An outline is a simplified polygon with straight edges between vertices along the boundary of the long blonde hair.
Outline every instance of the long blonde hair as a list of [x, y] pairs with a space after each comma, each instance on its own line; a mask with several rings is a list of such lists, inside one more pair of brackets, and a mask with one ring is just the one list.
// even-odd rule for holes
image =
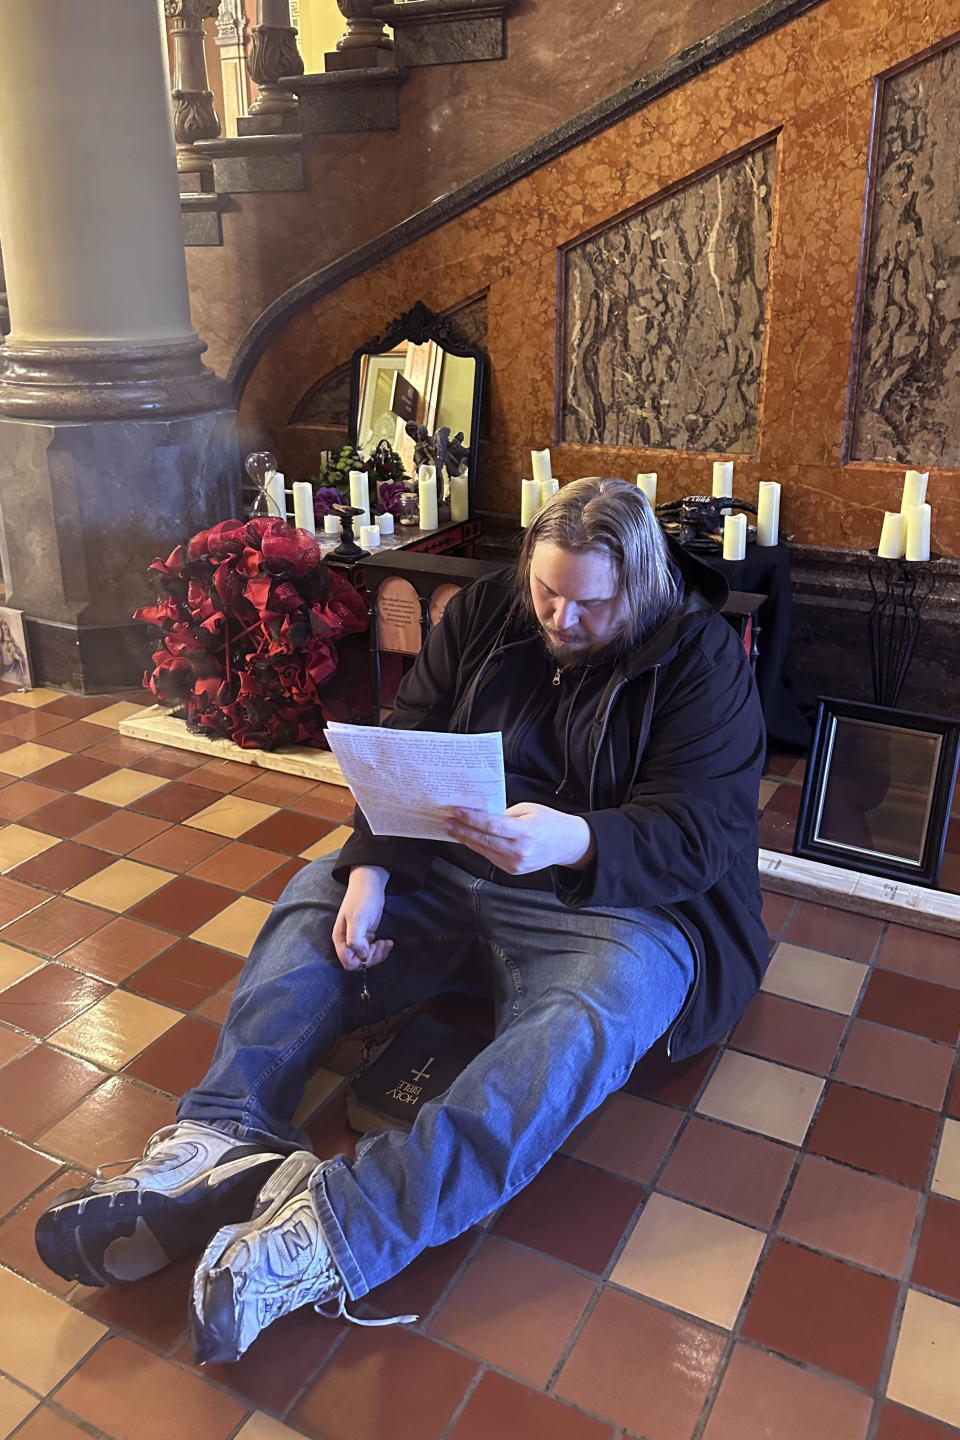
[[531, 597], [530, 572], [533, 553], [539, 542], [550, 542], [568, 551], [601, 550], [611, 555], [624, 601], [624, 614], [630, 617], [625, 640], [629, 644], [664, 620], [677, 605], [681, 593], [663, 534], [645, 494], [636, 486], [615, 477], [589, 477], [566, 483], [537, 514], [525, 532], [517, 566], [517, 600], [527, 618], [536, 620]]

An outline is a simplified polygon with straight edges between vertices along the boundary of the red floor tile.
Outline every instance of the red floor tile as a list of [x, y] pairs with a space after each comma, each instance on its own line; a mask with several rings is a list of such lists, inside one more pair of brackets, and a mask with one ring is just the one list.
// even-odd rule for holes
[[193, 868], [190, 873], [193, 877], [250, 894], [253, 888], [276, 870], [281, 857], [274, 851], [236, 841], [227, 844]]
[[43, 1037], [85, 1010], [108, 993], [112, 987], [100, 981], [57, 964], [47, 964], [0, 993], [0, 1020], [38, 1037]]
[[123, 1073], [170, 1095], [177, 1099], [205, 1077], [219, 1036], [219, 1029], [211, 1023], [188, 1016], [176, 1024], [126, 1066]]
[[10, 822], [17, 822], [36, 811], [61, 797], [62, 791], [27, 780], [19, 780], [8, 784], [0, 790], [0, 819]]
[[544, 1386], [560, 1358], [594, 1290], [594, 1281], [544, 1256], [496, 1237], [487, 1238], [430, 1322], [430, 1333], [531, 1383]]
[[882, 968], [954, 988], [960, 988], [960, 939], [917, 930], [911, 927], [889, 924], [876, 963]]
[[292, 810], [329, 820], [334, 824], [340, 824], [350, 820], [353, 814], [355, 805], [351, 792], [344, 787], [320, 783], [310, 792], [290, 804], [288, 808]]
[[845, 1385], [780, 1358], [740, 1344], [733, 1353], [704, 1433], [704, 1440], [814, 1440], [865, 1440], [872, 1412], [872, 1400]]
[[178, 872], [187, 871], [229, 843], [224, 837], [184, 826], [176, 825], [132, 852], [130, 858], [148, 864]]
[[578, 1126], [562, 1148], [579, 1160], [645, 1184], [650, 1182], [684, 1119], [682, 1113], [654, 1102], [620, 1092], [610, 1097], [602, 1107]]
[[189, 1417], [190, 1434], [208, 1440], [228, 1440], [246, 1414], [246, 1406], [187, 1371], [181, 1369], [156, 1356], [142, 1346], [116, 1336], [95, 1349], [57, 1392], [57, 1403], [90, 1424], [112, 1435], [147, 1440], [183, 1440], [185, 1417]]
[[[268, 1325], [237, 1363], [205, 1365], [201, 1372], [204, 1378], [225, 1387], [259, 1407], [283, 1413], [323, 1365], [335, 1341], [341, 1337], [344, 1325], [320, 1316], [307, 1306]], [[182, 1364], [193, 1365], [192, 1343], [186, 1339], [179, 1348], [175, 1358]]]
[[742, 1326], [743, 1337], [871, 1389], [878, 1384], [897, 1297], [897, 1283], [779, 1240], [775, 1241], [761, 1266]]
[[120, 809], [79, 834], [77, 838], [85, 845], [96, 847], [113, 855], [125, 855], [167, 830], [166, 822], [159, 821], [144, 815], [135, 814], [129, 809]]
[[[132, 1285], [97, 1288], [80, 1286], [70, 1300], [75, 1306], [113, 1328], [126, 1332], [133, 1338], [163, 1353], [169, 1354], [180, 1343], [187, 1329], [188, 1317], [187, 1306], [189, 1290], [198, 1255], [192, 1253], [169, 1267]], [[4, 1234], [0, 1228], [0, 1246]]]
[[60, 1168], [59, 1162], [0, 1132], [0, 1216], [6, 1215], [29, 1195], [45, 1184]]
[[783, 1235], [806, 1245], [894, 1276], [900, 1276], [908, 1257], [920, 1201], [919, 1192], [813, 1155], [804, 1155], [778, 1226]]
[[795, 826], [794, 818], [766, 810], [761, 817], [758, 826], [758, 837], [761, 848], [787, 853], [792, 852]]
[[960, 1431], [952, 1427], [941, 1424], [927, 1416], [923, 1416], [894, 1405], [888, 1404], [884, 1406], [874, 1440], [957, 1440]]
[[174, 1101], [120, 1077], [113, 1077], [87, 1096], [69, 1115], [55, 1124], [38, 1139], [39, 1146], [65, 1158], [91, 1172], [101, 1165], [118, 1163], [141, 1154], [148, 1138], [159, 1129], [173, 1122], [175, 1110]]
[[[205, 762], [194, 770], [191, 779], [193, 783], [204, 786], [220, 793], [230, 793], [249, 780], [252, 772], [250, 766], [231, 761], [218, 760]], [[212, 799], [207, 803], [213, 803]]]
[[481, 1380], [451, 1432], [450, 1440], [609, 1440], [613, 1432], [609, 1424], [590, 1417], [546, 1395], [540, 1394], [495, 1372], [488, 1372]]
[[65, 759], [56, 761], [36, 773], [36, 779], [41, 783], [67, 791], [76, 791], [110, 774], [116, 767], [87, 755], [71, 755]]
[[12, 880], [5, 876], [0, 876], [0, 927], [5, 926], [32, 911], [51, 898], [49, 892], [25, 885]]
[[725, 1335], [609, 1288], [602, 1293], [554, 1386], [556, 1395], [652, 1440], [690, 1440], [727, 1342]]
[[198, 813], [211, 803], [210, 790], [206, 787], [178, 780], [174, 780], [136, 801], [129, 807], [134, 811], [170, 822], [180, 822]]
[[[0, 721], [0, 733], [14, 737], [19, 741], [40, 740], [51, 732], [65, 728], [66, 722], [63, 717], [48, 714], [41, 708], [34, 710], [26, 710], [13, 719]], [[56, 745], [52, 738], [44, 742], [52, 745]]]
[[130, 768], [146, 773], [170, 779], [179, 779], [188, 775], [193, 770], [204, 763], [203, 758], [185, 751], [164, 748], [157, 750], [141, 759], [133, 761]]
[[865, 1091], [834, 1082], [829, 1084], [822, 1106], [807, 1142], [807, 1149], [855, 1167], [873, 1172], [912, 1187], [924, 1186], [938, 1126], [938, 1117], [929, 1111]]
[[302, 777], [279, 772], [261, 771], [235, 792], [237, 796], [271, 805], [287, 806], [314, 790], [315, 782]]
[[837, 1079], [915, 1104], [940, 1111], [955, 1055], [952, 1049], [921, 1037], [859, 1020], [854, 1023], [846, 1040], [836, 1073]]
[[955, 1118], [960, 1118], [960, 1070], [955, 1076], [950, 1097], [947, 1106], [947, 1114]]
[[884, 970], [876, 970], [869, 978], [858, 1012], [860, 1018], [950, 1044], [956, 1044], [960, 1027], [960, 990], [954, 989]]
[[60, 1295], [66, 1295], [77, 1282], [63, 1278], [47, 1268], [37, 1253], [34, 1235], [36, 1222], [43, 1209], [55, 1199], [69, 1189], [85, 1186], [92, 1178], [81, 1170], [68, 1169], [60, 1171], [0, 1225], [0, 1262], [12, 1268], [44, 1288]]
[[543, 1252], [565, 1262], [599, 1274], [605, 1271], [645, 1192], [636, 1185], [557, 1155], [507, 1207], [495, 1227], [494, 1233]]
[[790, 783], [783, 783], [778, 786], [765, 807], [765, 812], [788, 816], [795, 820], [799, 812], [801, 793], [800, 787]]
[[689, 1059], [678, 1062], [671, 1061], [666, 1057], [665, 1046], [658, 1045], [640, 1060], [622, 1088], [628, 1093], [687, 1108], [696, 1100], [715, 1061], [718, 1047], [714, 1046]]
[[0, 940], [34, 951], [50, 958], [54, 958], [104, 925], [111, 918], [108, 912], [66, 897], [56, 896], [0, 931]]
[[863, 962], [871, 959], [883, 930], [883, 922], [840, 909], [799, 899], [794, 913], [785, 929], [783, 938], [791, 943]]
[[109, 921], [106, 925], [64, 952], [61, 958], [62, 963], [85, 970], [118, 984], [176, 942], [173, 935], [122, 916]]
[[732, 1036], [729, 1046], [778, 1063], [824, 1075], [831, 1069], [847, 1020], [846, 1016], [799, 1003], [777, 995], [761, 993], [754, 998]]
[[94, 875], [111, 863], [111, 857], [102, 851], [71, 841], [63, 841], [18, 866], [9, 872], [12, 879], [54, 890], [65, 891]]
[[658, 1189], [706, 1209], [713, 1210], [749, 1225], [765, 1229], [772, 1223], [796, 1159], [796, 1151], [786, 1145], [694, 1115], [685, 1129], [658, 1182]]
[[396, 1440], [437, 1440], [448, 1424], [478, 1368], [473, 1360], [439, 1347], [399, 1326], [380, 1330], [353, 1330], [289, 1416], [289, 1423], [322, 1440]]
[[235, 979], [195, 1008], [198, 1016], [212, 1020], [218, 1024], [223, 1024], [226, 1018], [236, 983]]
[[192, 1010], [204, 1000], [218, 991], [242, 968], [242, 958], [191, 940], [177, 941], [166, 953], [142, 968], [124, 987], [151, 999], [184, 1010]]
[[49, 702], [44, 708], [45, 712], [73, 720], [78, 720], [104, 709], [115, 703], [115, 697], [110, 695], [87, 696], [65, 695]]
[[63, 725], [55, 731], [56, 738], [45, 741], [59, 749], [76, 753], [102, 742], [104, 735], [104, 727], [79, 719]]
[[160, 927], [165, 926], [187, 935], [194, 931], [237, 899], [231, 890], [181, 875], [132, 908], [129, 913], [132, 918]]
[[259, 846], [289, 855], [297, 855], [314, 844], [323, 836], [335, 828], [332, 822], [284, 809], [269, 817], [255, 826], [243, 836], [247, 844]]
[[106, 732], [103, 739], [97, 744], [90, 747], [86, 753], [92, 758], [104, 762], [113, 768], [132, 766], [136, 761], [154, 753], [157, 747], [149, 743], [116, 734]]
[[793, 897], [773, 892], [764, 891], [762, 896], [763, 908], [763, 922], [771, 938], [778, 936], [786, 924], [794, 908], [796, 901]]
[[25, 1139], [33, 1139], [57, 1120], [107, 1078], [105, 1073], [86, 1061], [44, 1046], [38, 1046], [7, 1067], [0, 1092], [0, 1126]]
[[960, 1301], [960, 1203], [938, 1195], [930, 1195], [928, 1202], [911, 1279], [912, 1286], [930, 1290], [955, 1302]]
[[290, 881], [308, 862], [298, 858], [294, 858], [287, 861], [265, 879], [251, 889], [250, 893], [253, 897], [265, 900], [272, 903], [278, 899]]
[[347, 1120], [345, 1095], [340, 1094], [323, 1106], [305, 1127], [314, 1152], [320, 1157], [326, 1159], [342, 1154], [353, 1157], [357, 1141], [360, 1137], [350, 1127]]
[[70, 794], [44, 804], [29, 816], [29, 827], [45, 833], [68, 839], [114, 813], [114, 807], [87, 797]]
[[450, 1282], [476, 1243], [479, 1232], [470, 1230], [441, 1246], [430, 1248], [423, 1252], [405, 1269], [390, 1280], [368, 1292], [363, 1304], [373, 1312], [385, 1316], [414, 1313], [425, 1320], [447, 1288]]
[[0, 1025], [0, 1068], [4, 1068], [12, 1061], [32, 1048], [36, 1042], [33, 1037], [22, 1035], [4, 1025]]
[[789, 775], [796, 764], [797, 757], [793, 754], [781, 752], [773, 752], [768, 755], [765, 770], [765, 775], [774, 778], [781, 778]]

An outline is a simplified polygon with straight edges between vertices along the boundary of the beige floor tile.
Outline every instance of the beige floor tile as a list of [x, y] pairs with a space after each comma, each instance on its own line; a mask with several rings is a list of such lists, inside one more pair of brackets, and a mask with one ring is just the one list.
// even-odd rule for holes
[[237, 1433], [236, 1440], [302, 1440], [301, 1432], [295, 1432], [280, 1422], [258, 1411], [253, 1413]]
[[765, 1238], [764, 1233], [654, 1192], [649, 1199], [610, 1277], [614, 1283], [726, 1328], [732, 1328], [755, 1269]]
[[764, 991], [843, 1014], [852, 1013], [868, 969], [864, 964], [788, 943], [782, 943], [776, 948], [762, 985]]
[[60, 842], [58, 837], [44, 834], [27, 827], [15, 824], [11, 824], [0, 829], [0, 871], [5, 871], [25, 862]]
[[109, 804], [120, 806], [128, 805], [168, 783], [168, 779], [124, 768], [121, 768], [76, 792], [83, 796]]
[[88, 1352], [106, 1332], [107, 1327], [10, 1271], [0, 1268], [0, 1371], [43, 1395], [47, 1394]]
[[953, 1305], [911, 1289], [907, 1296], [887, 1392], [891, 1400], [923, 1412], [949, 1425], [960, 1426], [960, 1365], [956, 1362], [960, 1351], [960, 1306]]
[[0, 942], [0, 990], [8, 988], [44, 963], [39, 957], [33, 956], [8, 944]]
[[308, 1080], [303, 1098], [294, 1115], [292, 1123], [298, 1127], [323, 1103], [342, 1081], [342, 1076], [324, 1068], [319, 1068]]
[[138, 903], [174, 878], [171, 872], [130, 860], [120, 859], [67, 892], [71, 898], [119, 913]]
[[27, 776], [59, 760], [67, 758], [67, 752], [32, 741], [28, 741], [0, 754], [0, 772], [20, 778]]
[[312, 861], [332, 853], [341, 847], [353, 832], [352, 827], [348, 826], [339, 826], [300, 854], [300, 858]]
[[11, 692], [3, 695], [4, 702], [16, 704], [30, 709], [39, 708], [63, 696], [67, 692], [61, 692], [50, 688], [38, 687], [30, 690], [19, 692]]
[[143, 707], [127, 702], [118, 702], [113, 705], [93, 713], [83, 718], [90, 723], [109, 728], [116, 729], [121, 721], [131, 716], [142, 715]]
[[759, 783], [758, 806], [759, 809], [764, 809], [769, 802], [773, 795], [779, 787], [779, 782], [774, 780], [761, 779]]
[[948, 1118], [945, 1122], [932, 1184], [933, 1191], [952, 1199], [960, 1201], [960, 1121]]
[[[35, 1408], [38, 1402], [35, 1396], [4, 1377], [0, 1377], [0, 1440], [5, 1440], [28, 1414]], [[262, 1440], [268, 1440], [265, 1435]]]
[[736, 1052], [728, 1052], [723, 1055], [696, 1108], [699, 1113], [796, 1145], [802, 1143], [825, 1082], [821, 1078]]
[[155, 1002], [121, 990], [115, 990], [52, 1035], [50, 1044], [111, 1070], [118, 1070], [156, 1040], [182, 1018], [180, 1013]]
[[271, 904], [242, 896], [191, 934], [191, 939], [246, 957], [272, 908]]
[[183, 822], [188, 826], [205, 830], [229, 838], [236, 838], [277, 812], [278, 807], [227, 795]]

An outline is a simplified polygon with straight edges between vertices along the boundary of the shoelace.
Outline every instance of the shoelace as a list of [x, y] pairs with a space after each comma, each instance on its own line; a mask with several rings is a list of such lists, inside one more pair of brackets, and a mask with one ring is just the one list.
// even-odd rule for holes
[[146, 1161], [149, 1157], [151, 1150], [155, 1148], [157, 1142], [170, 1135], [178, 1127], [176, 1123], [162, 1127], [154, 1133], [148, 1140], [143, 1154], [126, 1159], [103, 1163], [96, 1168], [95, 1176], [96, 1180], [106, 1180], [111, 1178], [107, 1172], [114, 1170], [122, 1172], [134, 1165]]
[[313, 1305], [313, 1309], [324, 1318], [335, 1319], [342, 1318], [356, 1325], [366, 1327], [380, 1327], [397, 1324], [408, 1324], [415, 1323], [420, 1319], [419, 1315], [414, 1314], [377, 1319], [363, 1319], [350, 1314], [346, 1309], [346, 1298], [344, 1290], [340, 1289], [336, 1298], [336, 1308], [332, 1312], [324, 1307], [333, 1302], [319, 1302]]

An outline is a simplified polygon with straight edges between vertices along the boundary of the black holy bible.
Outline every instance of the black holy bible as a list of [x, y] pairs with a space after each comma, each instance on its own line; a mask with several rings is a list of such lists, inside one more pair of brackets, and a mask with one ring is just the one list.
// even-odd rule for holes
[[488, 1043], [484, 1038], [448, 1024], [424, 1013], [417, 1013], [404, 1024], [381, 1055], [353, 1081], [347, 1092], [347, 1113], [350, 1127], [361, 1133], [386, 1127], [411, 1128], [423, 1103], [440, 1096]]

